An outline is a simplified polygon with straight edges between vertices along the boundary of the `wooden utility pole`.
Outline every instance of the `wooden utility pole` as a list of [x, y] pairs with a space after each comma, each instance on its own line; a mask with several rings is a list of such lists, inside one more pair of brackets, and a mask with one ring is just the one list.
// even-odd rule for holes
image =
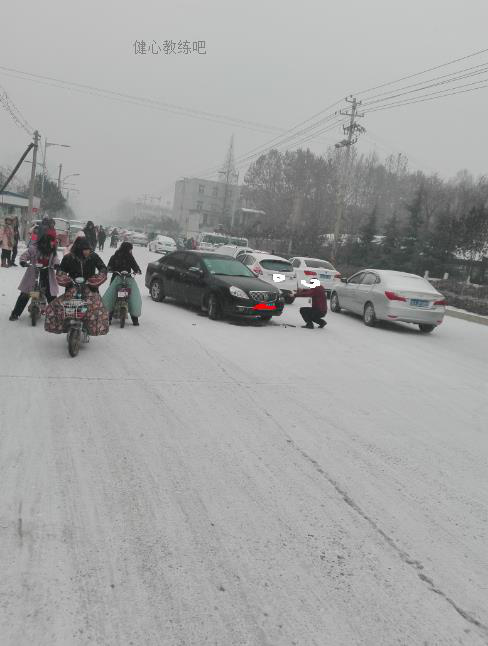
[[33, 205], [35, 186], [36, 173], [37, 159], [38, 145], [40, 136], [37, 130], [34, 133], [33, 156], [32, 160], [31, 175], [29, 187], [29, 194], [28, 207], [27, 218], [25, 223], [24, 238], [27, 232], [30, 228], [30, 224], [32, 223], [33, 219]]
[[355, 98], [346, 97], [346, 101], [351, 104], [351, 111], [341, 110], [340, 114], [346, 116], [350, 116], [349, 126], [343, 126], [344, 135], [347, 133], [347, 138], [335, 144], [335, 148], [346, 148], [344, 159], [344, 166], [340, 174], [339, 183], [336, 220], [334, 230], [333, 253], [333, 262], [335, 263], [341, 230], [341, 226], [345, 210], [346, 188], [349, 172], [351, 149], [358, 139], [358, 135], [366, 130], [356, 122], [356, 118], [365, 116], [362, 114], [358, 114], [357, 107], [362, 104]]

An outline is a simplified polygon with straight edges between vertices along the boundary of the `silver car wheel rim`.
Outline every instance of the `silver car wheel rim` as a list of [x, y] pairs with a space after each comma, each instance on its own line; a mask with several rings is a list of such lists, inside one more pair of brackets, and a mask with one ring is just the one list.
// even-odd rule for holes
[[160, 291], [158, 283], [154, 283], [152, 289], [153, 296], [154, 298], [158, 298], [160, 293]]
[[366, 312], [365, 314], [367, 322], [371, 322], [373, 318], [373, 313], [372, 308], [369, 304], [366, 308]]

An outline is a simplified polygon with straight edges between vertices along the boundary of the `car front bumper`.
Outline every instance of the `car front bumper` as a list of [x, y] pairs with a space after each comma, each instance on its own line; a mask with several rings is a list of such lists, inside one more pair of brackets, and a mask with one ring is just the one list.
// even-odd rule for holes
[[261, 309], [262, 303], [255, 302], [251, 300], [236, 299], [225, 303], [224, 304], [224, 313], [229, 316], [248, 318], [259, 318], [265, 315], [278, 316], [282, 314], [284, 306], [284, 302], [281, 298], [273, 302], [274, 308], [272, 309], [265, 308]]

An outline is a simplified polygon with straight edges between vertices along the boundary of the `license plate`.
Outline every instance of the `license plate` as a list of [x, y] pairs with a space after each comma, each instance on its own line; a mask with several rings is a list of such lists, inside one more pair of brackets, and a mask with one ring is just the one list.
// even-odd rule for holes
[[128, 294], [128, 292], [126, 291], [118, 291], [118, 297], [125, 298]]
[[320, 278], [324, 279], [328, 279], [327, 280], [331, 278], [331, 274], [320, 274]]
[[410, 299], [410, 303], [412, 306], [421, 307], [427, 307], [429, 306], [429, 302], [428, 300], [414, 299]]

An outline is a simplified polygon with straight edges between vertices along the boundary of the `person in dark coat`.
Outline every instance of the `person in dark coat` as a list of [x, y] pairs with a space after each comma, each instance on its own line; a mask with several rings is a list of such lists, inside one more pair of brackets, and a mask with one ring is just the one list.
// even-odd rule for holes
[[[137, 274], [142, 274], [141, 269], [132, 254], [133, 246], [130, 242], [123, 242], [120, 247], [112, 256], [109, 261], [107, 268], [109, 272], [121, 272], [125, 271]], [[128, 304], [129, 306], [129, 312], [134, 326], [138, 326], [142, 307], [142, 300], [138, 286], [134, 278], [130, 277], [128, 281], [131, 291]], [[112, 320], [118, 286], [121, 282], [121, 277], [113, 273], [110, 286], [105, 293], [103, 297], [104, 306], [110, 311], [110, 321]]]
[[20, 239], [19, 230], [19, 222], [17, 217], [15, 216], [13, 219], [14, 239], [14, 243], [12, 251], [10, 266], [18, 266], [15, 262], [17, 256], [19, 237]]
[[313, 329], [314, 327], [313, 323], [316, 323], [321, 329], [327, 324], [324, 318], [327, 312], [327, 296], [324, 288], [320, 283], [317, 285], [307, 290], [304, 294], [306, 296], [311, 296], [312, 302], [311, 307], [304, 307], [300, 308], [300, 313], [305, 323], [304, 328]]
[[98, 250], [99, 250], [103, 251], [105, 242], [107, 235], [105, 230], [101, 224], [98, 233]]
[[107, 269], [101, 258], [93, 251], [87, 239], [85, 237], [76, 239], [69, 253], [63, 257], [62, 261], [57, 273], [57, 283], [66, 288], [65, 294], [57, 298], [50, 303], [46, 310], [45, 330], [50, 333], [61, 334], [64, 330], [64, 301], [71, 299], [75, 292], [73, 281], [79, 277], [85, 278], [84, 297], [87, 302], [88, 309], [85, 321], [86, 328], [91, 336], [104, 335], [109, 332], [109, 317], [98, 292], [98, 287], [106, 280]]
[[119, 236], [117, 228], [115, 228], [112, 230], [111, 237], [111, 245], [110, 243], [111, 248], [116, 248], [118, 243], [118, 240]]
[[92, 250], [95, 251], [97, 244], [97, 233], [93, 222], [89, 220], [83, 230], [86, 238]]

